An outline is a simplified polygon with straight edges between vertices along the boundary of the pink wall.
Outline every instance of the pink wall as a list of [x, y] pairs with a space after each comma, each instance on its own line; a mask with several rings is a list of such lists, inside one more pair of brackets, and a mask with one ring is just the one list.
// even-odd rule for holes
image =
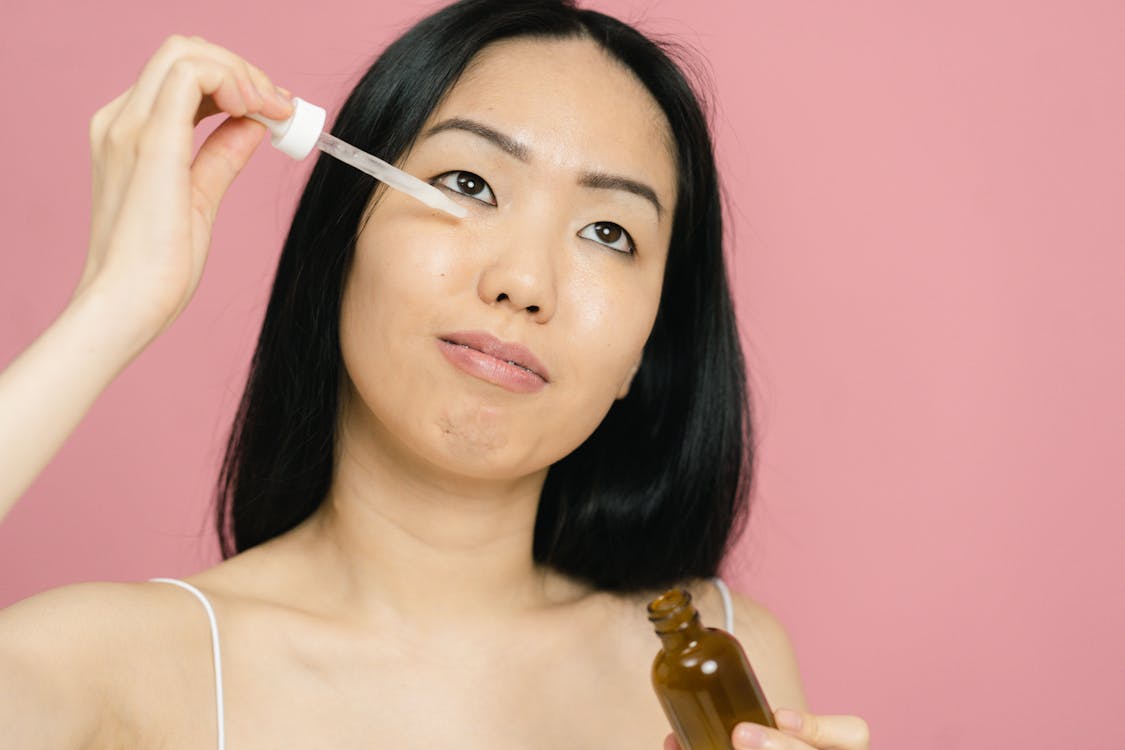
[[[1125, 325], [1125, 6], [1116, 1], [868, 2], [607, 0], [596, 7], [647, 21], [646, 28], [678, 34], [707, 52], [717, 88], [717, 138], [733, 211], [737, 289], [758, 408], [761, 449], [757, 516], [728, 573], [738, 586], [765, 601], [791, 629], [814, 709], [867, 716], [878, 747], [919, 749], [1040, 747], [1119, 749], [1125, 745], [1121, 682], [1125, 674]], [[0, 529], [0, 606], [68, 581], [188, 574], [215, 561], [215, 545], [204, 532], [211, 483], [260, 320], [280, 241], [306, 169], [264, 147], [225, 200], [202, 288], [182, 318], [120, 377]], [[203, 36], [244, 54], [297, 94], [335, 108], [370, 56], [433, 2], [308, 3], [277, 21], [264, 3], [107, 1], [97, 3], [6, 2], [0, 12], [0, 88], [5, 92], [0, 214], [6, 235], [0, 263], [0, 361], [8, 362], [58, 314], [82, 269], [89, 215], [87, 124], [94, 111], [126, 87], [164, 36], [175, 31]]]

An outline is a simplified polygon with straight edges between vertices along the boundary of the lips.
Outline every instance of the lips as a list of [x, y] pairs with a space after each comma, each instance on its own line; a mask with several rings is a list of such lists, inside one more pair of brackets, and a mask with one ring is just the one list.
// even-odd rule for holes
[[446, 334], [439, 337], [443, 352], [454, 365], [472, 375], [510, 390], [525, 393], [538, 391], [550, 381], [550, 376], [545, 366], [525, 347], [519, 344], [503, 341], [483, 331], [466, 331]]

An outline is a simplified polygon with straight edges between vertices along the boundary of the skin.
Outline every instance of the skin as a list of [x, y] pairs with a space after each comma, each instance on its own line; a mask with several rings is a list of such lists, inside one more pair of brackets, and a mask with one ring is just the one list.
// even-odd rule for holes
[[[346, 284], [340, 328], [344, 364], [337, 465], [329, 495], [319, 510], [296, 529], [188, 579], [214, 602], [222, 639], [227, 739], [235, 747], [554, 748], [674, 748], [666, 720], [652, 694], [648, 671], [658, 646], [643, 609], [653, 592], [627, 598], [600, 592], [533, 563], [531, 543], [536, 504], [549, 465], [579, 444], [628, 388], [659, 303], [676, 179], [667, 126], [655, 103], [633, 76], [587, 40], [516, 40], [491, 46], [479, 56], [422, 130], [453, 118], [471, 118], [511, 137], [527, 148], [526, 160], [515, 158], [480, 136], [454, 129], [420, 139], [400, 166], [452, 190], [451, 170], [468, 170], [488, 181], [490, 201], [455, 195], [471, 212], [460, 222], [392, 191], [376, 194]], [[178, 587], [149, 584], [82, 584], [47, 592], [1, 613], [0, 665], [20, 678], [20, 694], [0, 692], [0, 719], [52, 726], [51, 747], [212, 747], [215, 735], [213, 676], [205, 616], [197, 601]], [[756, 602], [735, 596], [736, 629], [772, 706], [800, 711], [805, 729], [767, 734], [765, 746], [734, 733], [736, 747], [866, 749], [866, 727], [856, 717], [812, 717], [807, 710], [791, 646], [778, 620]], [[440, 353], [438, 336], [456, 330], [482, 330], [529, 347], [550, 372], [549, 383], [535, 394], [515, 394], [455, 369]], [[611, 172], [651, 186], [664, 210], [626, 191], [582, 187], [577, 178], [588, 171]], [[628, 229], [637, 251], [627, 255], [590, 238], [588, 227], [607, 220]], [[721, 623], [722, 603], [708, 582], [688, 582], [705, 623]], [[152, 303], [154, 328], [187, 299], [182, 294]], [[199, 106], [231, 111], [217, 94]], [[195, 54], [221, 55], [201, 40]]]

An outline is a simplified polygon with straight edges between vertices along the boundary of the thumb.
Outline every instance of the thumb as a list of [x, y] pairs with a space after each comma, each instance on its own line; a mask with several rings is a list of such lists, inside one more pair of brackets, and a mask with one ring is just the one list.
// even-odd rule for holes
[[795, 736], [810, 745], [821, 750], [868, 750], [870, 741], [869, 728], [866, 722], [860, 717], [847, 715], [818, 715], [786, 709], [778, 709], [775, 713], [776, 723], [785, 733]]
[[230, 117], [217, 127], [205, 140], [192, 164], [191, 171], [193, 205], [203, 210], [212, 224], [223, 196], [261, 142], [268, 129], [251, 119]]

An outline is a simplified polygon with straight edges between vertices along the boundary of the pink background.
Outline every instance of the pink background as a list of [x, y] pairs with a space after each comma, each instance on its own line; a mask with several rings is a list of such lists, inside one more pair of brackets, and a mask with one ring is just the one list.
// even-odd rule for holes
[[[751, 365], [761, 447], [756, 517], [727, 573], [733, 584], [771, 606], [793, 635], [814, 710], [865, 715], [873, 727], [874, 747], [911, 749], [1051, 747], [1118, 750], [1125, 745], [1122, 682], [1125, 672], [1125, 195], [1125, 5], [1118, 1], [989, 2], [605, 0], [595, 6], [680, 37], [706, 52], [717, 93], [716, 136], [731, 205], [735, 287]], [[68, 581], [186, 575], [217, 560], [207, 521], [211, 485], [259, 324], [281, 239], [309, 164], [295, 164], [264, 146], [224, 202], [204, 283], [182, 318], [113, 384], [0, 529], [0, 606]], [[90, 217], [87, 124], [95, 110], [126, 88], [165, 35], [200, 34], [254, 61], [294, 93], [335, 110], [374, 52], [435, 4], [415, 1], [292, 4], [280, 18], [264, 3], [39, 2], [4, 0], [0, 22], [0, 90], [4, 90], [0, 214], [6, 237], [0, 259], [0, 362], [8, 362], [57, 316], [80, 275]]]

